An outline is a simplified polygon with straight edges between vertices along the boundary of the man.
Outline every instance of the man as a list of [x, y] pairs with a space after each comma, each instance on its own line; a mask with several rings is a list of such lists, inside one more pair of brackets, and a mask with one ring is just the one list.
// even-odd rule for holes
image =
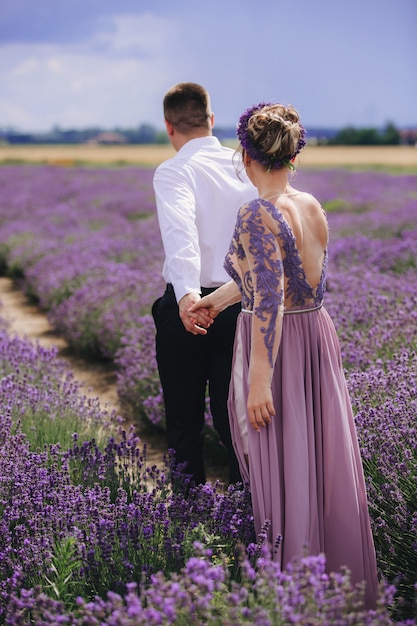
[[228, 453], [230, 483], [241, 481], [238, 465], [231, 441], [227, 407], [227, 402], [236, 319], [240, 310], [240, 304], [230, 307], [220, 314], [204, 336], [187, 311], [197, 300], [229, 280], [222, 265], [232, 237], [238, 209], [245, 202], [255, 197], [256, 191], [244, 174], [237, 175], [233, 162], [233, 150], [222, 146], [212, 132], [214, 121], [208, 92], [200, 85], [193, 83], [180, 83], [171, 88], [165, 95], [163, 103], [166, 129], [171, 143], [177, 154], [159, 166], [154, 174], [154, 186], [159, 223], [165, 252], [163, 276], [167, 283], [165, 294], [154, 303], [152, 311], [156, 327], [156, 349], [158, 368], [165, 402], [168, 446], [175, 450], [177, 463], [187, 463], [186, 470], [197, 484], [206, 481], [203, 450], [205, 401], [207, 386], [214, 426]]

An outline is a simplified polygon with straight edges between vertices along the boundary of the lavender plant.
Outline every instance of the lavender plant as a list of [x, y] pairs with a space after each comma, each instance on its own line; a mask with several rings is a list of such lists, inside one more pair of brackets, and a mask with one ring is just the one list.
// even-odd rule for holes
[[81, 436], [89, 435], [92, 429], [100, 442], [104, 442], [106, 430], [115, 426], [119, 419], [114, 412], [101, 411], [97, 399], [88, 399], [80, 393], [80, 385], [58, 357], [56, 348], [46, 349], [41, 346], [22, 341], [16, 337], [10, 337], [5, 330], [0, 330], [0, 394], [3, 399], [0, 403], [10, 414], [12, 419], [27, 437], [32, 449], [42, 450], [45, 446], [58, 442], [65, 447], [69, 447], [72, 442], [73, 433], [77, 432]]
[[[20, 427], [27, 411], [36, 411], [46, 401], [41, 391], [56, 365], [57, 382], [65, 373], [55, 353], [16, 338], [10, 340], [3, 333], [0, 337], [3, 357], [3, 370], [9, 372], [1, 379], [0, 410], [0, 623], [4, 615], [10, 593], [24, 588], [29, 589], [40, 585], [45, 593], [69, 607], [74, 604], [77, 595], [92, 599], [96, 594], [103, 597], [111, 590], [123, 593], [127, 582], [135, 582], [147, 586], [153, 573], [179, 571], [192, 553], [192, 540], [209, 541], [214, 552], [228, 556], [230, 569], [238, 567], [236, 553], [238, 544], [254, 541], [250, 498], [247, 490], [230, 489], [224, 493], [217, 484], [194, 487], [169, 456], [163, 468], [147, 465], [146, 454], [134, 432], [122, 432], [101, 448], [93, 437], [87, 440], [75, 435], [68, 450], [58, 442], [34, 449]], [[74, 386], [69, 386], [60, 403], [82, 410], [85, 400]], [[90, 434], [95, 434], [107, 416], [96, 415], [90, 423]], [[26, 383], [32, 381], [29, 407], [26, 403]], [[49, 420], [54, 421], [56, 404], [50, 407]], [[87, 404], [85, 413], [90, 414], [91, 408]], [[14, 411], [16, 406], [21, 408], [16, 416]], [[15, 385], [8, 384], [13, 377]]]
[[377, 362], [364, 372], [352, 372], [348, 378], [349, 388], [353, 402], [364, 467], [367, 478], [372, 527], [380, 568], [388, 579], [395, 582], [401, 597], [398, 609], [400, 614], [407, 613], [414, 604], [417, 566], [417, 503], [416, 480], [417, 456], [417, 432], [415, 426], [417, 419], [417, 353], [405, 348], [391, 360]]
[[[169, 457], [165, 468], [146, 468], [146, 454], [131, 432], [104, 443], [83, 435], [83, 424], [98, 430], [104, 418], [98, 419], [96, 408], [75, 399], [74, 385], [61, 371], [51, 383], [56, 358], [0, 336], [1, 393], [0, 508], [1, 513], [0, 586], [4, 619], [16, 619], [62, 614], [68, 622], [111, 623], [113, 613], [118, 611], [128, 625], [130, 619], [180, 624], [192, 610], [201, 623], [338, 623], [389, 624], [386, 607], [393, 604], [393, 588], [381, 592], [381, 606], [373, 617], [360, 612], [344, 573], [336, 582], [320, 575], [320, 587], [314, 587], [315, 575], [307, 575], [308, 567], [320, 567], [314, 560], [301, 567], [303, 605], [297, 591], [291, 597], [273, 587], [278, 575], [269, 564], [254, 569], [253, 579], [246, 581], [244, 572], [255, 565], [252, 557], [237, 566], [237, 545], [250, 545], [251, 521], [247, 492], [219, 493], [214, 485], [192, 492], [193, 506], [185, 505], [184, 493], [173, 491]], [[361, 445], [380, 575], [395, 584], [397, 597], [390, 617], [401, 619], [415, 615], [414, 588], [417, 577], [416, 435], [416, 293], [417, 183], [415, 176], [340, 170], [299, 172], [296, 186], [316, 194], [327, 210], [331, 234], [326, 305], [337, 326]], [[20, 280], [29, 295], [37, 300], [73, 346], [115, 360], [120, 395], [138, 417], [163, 427], [162, 399], [156, 367], [150, 304], [162, 291], [161, 277], [162, 253], [151, 190], [149, 169], [98, 170], [11, 166], [0, 169], [0, 241], [1, 267]], [[74, 591], [80, 583], [84, 599], [70, 612], [74, 597], [65, 596], [66, 609], [51, 585], [66, 579], [64, 570], [54, 573], [55, 556], [72, 537], [76, 539], [68, 563], [82, 563], [82, 567], [67, 570]], [[81, 416], [81, 423], [68, 429], [66, 435], [79, 434], [69, 442], [59, 430], [48, 435], [48, 444], [66, 443], [44, 449], [42, 439], [28, 444], [33, 425], [23, 427], [27, 415], [44, 421], [39, 431], [46, 431], [48, 420], [68, 423], [73, 415]], [[217, 571], [218, 583], [207, 593], [190, 580], [187, 563], [194, 558], [204, 581]], [[336, 609], [327, 615], [317, 603], [317, 593]], [[196, 556], [195, 541], [211, 548], [211, 556]], [[288, 575], [288, 589], [297, 589], [297, 565]], [[201, 606], [192, 599], [198, 588], [204, 599]], [[137, 584], [125, 597], [125, 582]], [[185, 602], [179, 607], [173, 588]], [[157, 590], [153, 598], [148, 582]], [[263, 588], [262, 571], [268, 572]]]
[[[352, 588], [348, 572], [325, 574], [325, 559], [321, 556], [302, 559], [291, 564], [282, 572], [269, 557], [259, 557], [254, 566], [246, 557], [242, 557], [242, 579], [240, 584], [231, 581], [226, 568], [211, 562], [211, 552], [196, 543], [197, 556], [189, 559], [181, 572], [167, 577], [160, 573], [152, 577], [152, 584], [144, 590], [135, 583], [129, 584], [126, 596], [110, 592], [106, 598], [97, 598], [89, 602], [79, 598], [77, 608], [67, 613], [63, 604], [48, 597], [39, 588], [12, 595], [7, 610], [7, 623], [14, 626], [24, 626], [29, 616], [40, 625], [55, 624], [56, 615], [61, 615], [61, 622], [76, 626], [81, 624], [122, 626], [169, 625], [184, 626], [188, 623], [229, 626], [244, 624], [259, 626], [276, 626], [294, 623], [302, 625], [337, 624], [341, 626], [390, 626], [392, 621], [386, 609], [393, 597], [393, 588], [383, 587], [377, 610], [369, 611], [363, 610], [363, 594], [360, 588]], [[411, 621], [396, 623], [403, 626], [411, 625]]]

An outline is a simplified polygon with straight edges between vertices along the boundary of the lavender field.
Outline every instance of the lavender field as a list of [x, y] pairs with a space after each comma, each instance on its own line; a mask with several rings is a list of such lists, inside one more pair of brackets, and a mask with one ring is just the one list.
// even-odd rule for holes
[[[0, 623], [11, 624], [226, 624], [364, 624], [417, 623], [414, 599], [417, 579], [417, 260], [417, 178], [411, 175], [335, 170], [300, 170], [294, 186], [315, 194], [327, 210], [331, 234], [326, 305], [338, 330], [363, 458], [381, 583], [379, 610], [366, 614], [360, 607], [360, 590], [352, 590], [346, 571], [325, 576], [323, 556], [305, 558], [279, 573], [253, 535], [249, 493], [212, 484], [192, 489], [188, 501], [178, 486], [185, 477], [173, 475], [169, 457], [164, 468], [148, 467], [145, 452], [133, 432], [125, 432], [94, 404], [84, 399], [55, 353], [9, 336], [5, 324], [0, 332]], [[115, 362], [120, 397], [133, 419], [164, 429], [164, 416], [154, 351], [154, 328], [149, 309], [164, 287], [161, 277], [163, 255], [152, 190], [152, 168], [99, 169], [12, 165], [0, 167], [0, 268], [48, 313], [49, 320], [78, 352]], [[212, 434], [208, 412], [207, 433]]]

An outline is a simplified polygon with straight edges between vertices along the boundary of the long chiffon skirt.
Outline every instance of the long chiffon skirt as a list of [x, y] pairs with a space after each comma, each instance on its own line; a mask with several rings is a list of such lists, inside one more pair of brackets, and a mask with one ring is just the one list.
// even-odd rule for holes
[[338, 571], [344, 564], [350, 569], [352, 582], [366, 581], [366, 603], [369, 608], [374, 608], [378, 584], [375, 553], [369, 518], [365, 485], [356, 431], [341, 360], [339, 341], [332, 320], [324, 308], [312, 312], [284, 315], [282, 337], [272, 381], [272, 391], [276, 414], [269, 425], [258, 433], [247, 422], [246, 410], [252, 315], [245, 312], [240, 313], [237, 326], [229, 400], [229, 411], [233, 441], [243, 479], [250, 485], [254, 516], [255, 529], [258, 535], [266, 520], [271, 521], [269, 541], [273, 545], [277, 536], [282, 536], [281, 544], [274, 557], [284, 566], [295, 557], [325, 553], [328, 571]]

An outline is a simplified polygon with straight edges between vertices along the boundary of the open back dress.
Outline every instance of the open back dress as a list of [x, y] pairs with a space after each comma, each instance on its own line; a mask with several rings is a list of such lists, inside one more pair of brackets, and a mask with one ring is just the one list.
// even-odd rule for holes
[[[327, 249], [323, 250], [323, 264], [320, 282], [313, 288], [308, 282], [291, 227], [274, 204], [258, 198], [240, 208], [233, 238], [225, 262], [225, 268], [238, 285], [242, 295], [242, 308], [237, 325], [229, 399], [229, 409], [232, 437], [243, 480], [249, 483], [253, 506], [255, 529], [258, 535], [267, 519], [270, 523], [268, 542], [273, 546], [277, 537], [283, 537], [274, 556], [284, 566], [295, 557], [325, 553], [328, 571], [338, 571], [343, 564], [350, 569], [352, 582], [366, 581], [366, 605], [374, 608], [378, 584], [375, 553], [369, 518], [364, 476], [352, 411], [343, 369], [339, 342], [333, 322], [323, 306], [327, 263]], [[254, 331], [263, 337], [264, 352], [273, 370], [271, 388], [276, 415], [268, 425], [257, 432], [248, 422], [247, 409], [249, 365]]]

